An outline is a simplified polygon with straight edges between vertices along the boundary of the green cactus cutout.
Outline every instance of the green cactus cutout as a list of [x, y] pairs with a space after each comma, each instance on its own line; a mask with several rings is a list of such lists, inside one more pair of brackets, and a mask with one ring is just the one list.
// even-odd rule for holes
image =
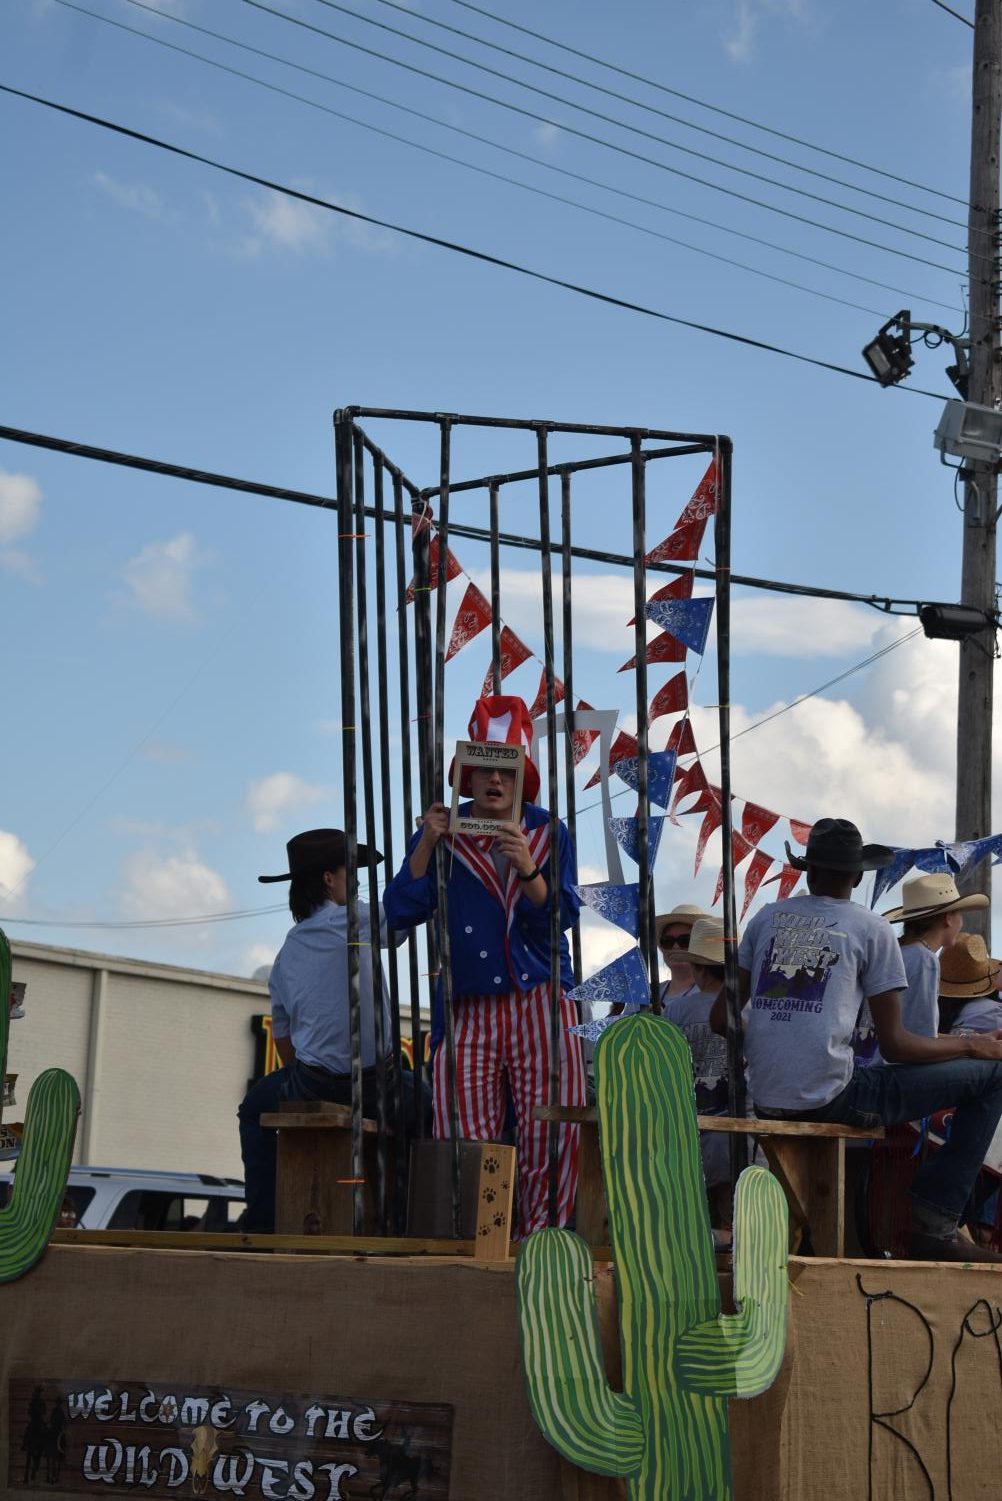
[[727, 1398], [755, 1396], [772, 1382], [783, 1359], [787, 1321], [787, 1207], [780, 1185], [763, 1169], [751, 1166], [739, 1177], [734, 1204], [734, 1295], [738, 1313], [722, 1315], [701, 1163], [689, 1048], [679, 1028], [659, 1017], [639, 1015], [620, 1020], [599, 1038], [594, 1057], [601, 1153], [617, 1286], [624, 1390], [618, 1394], [608, 1384], [600, 1348], [592, 1252], [570, 1231], [544, 1230], [529, 1236], [518, 1253], [517, 1294], [524, 1368], [532, 1414], [544, 1435], [563, 1457], [584, 1470], [627, 1478], [629, 1501], [728, 1501], [732, 1497]]
[[[0, 1283], [12, 1281], [25, 1274], [43, 1255], [61, 1207], [69, 1170], [80, 1106], [79, 1093], [74, 1079], [62, 1069], [54, 1068], [44, 1071], [34, 1082], [28, 1097], [21, 1148], [16, 1165], [13, 1191], [8, 1205], [0, 1210]], [[0, 1080], [6, 1067], [10, 1016], [8, 999], [11, 979], [11, 955], [7, 938], [0, 930]]]

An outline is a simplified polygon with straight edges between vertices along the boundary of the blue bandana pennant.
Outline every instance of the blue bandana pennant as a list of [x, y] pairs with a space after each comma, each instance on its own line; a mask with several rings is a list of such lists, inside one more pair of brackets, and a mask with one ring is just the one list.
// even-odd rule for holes
[[568, 993], [570, 998], [595, 1003], [635, 1002], [641, 1006], [650, 1003], [650, 984], [639, 948], [634, 947]]
[[955, 867], [950, 863], [945, 850], [941, 847], [934, 846], [914, 851], [914, 866], [925, 873], [953, 875]]
[[712, 598], [651, 600], [645, 607], [645, 616], [692, 651], [702, 655], [705, 649], [714, 603]]
[[917, 850], [895, 847], [893, 860], [890, 866], [875, 872], [870, 904], [872, 909], [884, 893], [899, 882], [914, 865]]
[[[621, 848], [635, 863], [639, 864], [639, 818], [634, 817], [613, 817], [608, 820], [609, 827]], [[651, 870], [656, 861], [665, 821], [665, 817], [658, 815], [648, 815], [648, 865]]]
[[636, 938], [639, 932], [639, 883], [625, 884], [600, 883], [591, 885], [580, 885], [575, 888], [581, 901], [591, 909], [607, 920], [617, 925]]
[[[676, 753], [672, 751], [650, 753], [648, 757], [648, 794], [650, 801], [667, 810], [670, 800], [676, 765]], [[614, 768], [616, 775], [635, 791], [639, 791], [639, 760], [636, 756], [617, 761]]]

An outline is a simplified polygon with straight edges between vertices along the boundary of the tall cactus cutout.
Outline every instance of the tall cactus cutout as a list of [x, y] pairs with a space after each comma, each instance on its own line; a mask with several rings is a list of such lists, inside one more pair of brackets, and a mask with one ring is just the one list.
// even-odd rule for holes
[[524, 1369], [532, 1412], [543, 1434], [565, 1459], [585, 1470], [627, 1478], [629, 1501], [731, 1501], [727, 1398], [753, 1396], [771, 1384], [783, 1359], [787, 1320], [787, 1207], [780, 1185], [763, 1169], [750, 1166], [739, 1178], [734, 1205], [734, 1294], [738, 1313], [722, 1316], [699, 1148], [690, 1053], [681, 1030], [659, 1017], [639, 1015], [617, 1021], [599, 1038], [594, 1055], [601, 1152], [619, 1304], [623, 1392], [610, 1389], [601, 1356], [591, 1251], [577, 1235], [559, 1229], [532, 1234], [519, 1251], [517, 1293]]
[[[74, 1079], [62, 1069], [54, 1068], [44, 1071], [34, 1082], [28, 1096], [21, 1147], [16, 1166], [13, 1191], [8, 1205], [0, 1211], [0, 1283], [12, 1281], [26, 1273], [43, 1255], [61, 1207], [67, 1181], [80, 1106], [79, 1093]], [[0, 930], [0, 1080], [5, 1070], [8, 1050], [11, 955], [7, 938]]]

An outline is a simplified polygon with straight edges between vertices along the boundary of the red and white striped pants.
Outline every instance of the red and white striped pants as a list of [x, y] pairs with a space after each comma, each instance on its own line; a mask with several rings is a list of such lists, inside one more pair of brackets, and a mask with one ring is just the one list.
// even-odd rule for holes
[[[458, 1117], [462, 1139], [495, 1142], [503, 1132], [506, 1109], [505, 1076], [515, 1112], [519, 1230], [521, 1238], [548, 1225], [548, 1123], [533, 1120], [533, 1106], [548, 1102], [550, 1059], [550, 1015], [549, 986], [543, 984], [526, 993], [459, 998], [453, 1003]], [[560, 1002], [560, 1105], [585, 1104], [585, 1077], [580, 1039], [565, 1030], [578, 1022], [577, 1007], [563, 995]], [[577, 1181], [579, 1126], [559, 1126], [557, 1225], [566, 1225], [573, 1212]], [[446, 1048], [444, 1042], [436, 1051], [434, 1065], [434, 1134], [438, 1139], [450, 1136], [446, 1078]]]

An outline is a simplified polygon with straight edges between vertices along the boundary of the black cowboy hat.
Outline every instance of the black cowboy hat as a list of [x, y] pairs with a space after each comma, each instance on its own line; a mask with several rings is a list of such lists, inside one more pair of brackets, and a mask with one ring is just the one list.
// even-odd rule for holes
[[822, 818], [812, 826], [803, 858], [795, 855], [786, 841], [787, 862], [798, 870], [804, 871], [810, 866], [817, 866], [834, 871], [853, 872], [882, 869], [890, 865], [895, 854], [891, 848], [877, 844], [864, 845], [859, 831], [853, 823], [845, 819]]
[[[287, 881], [321, 873], [326, 870], [335, 871], [346, 865], [346, 839], [343, 831], [335, 829], [317, 829], [300, 833], [287, 842], [289, 872], [277, 875], [263, 875], [258, 877], [259, 882], [266, 883]], [[367, 846], [359, 844], [357, 848], [357, 863], [360, 868], [368, 863], [370, 852]], [[377, 851], [373, 851], [376, 862], [382, 862], [383, 856]]]

